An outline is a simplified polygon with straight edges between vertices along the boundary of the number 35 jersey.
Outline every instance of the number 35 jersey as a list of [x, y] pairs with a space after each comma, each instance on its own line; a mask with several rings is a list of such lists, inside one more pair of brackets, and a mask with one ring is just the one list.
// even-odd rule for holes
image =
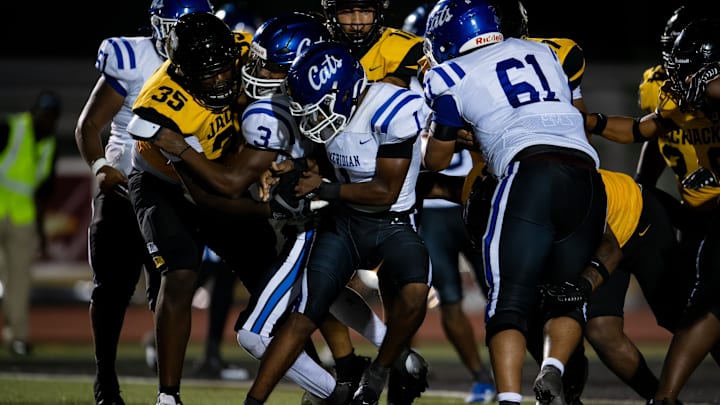
[[513, 38], [504, 41], [447, 61], [429, 70], [425, 75], [424, 88], [426, 101], [434, 111], [433, 120], [439, 124], [459, 128], [464, 127], [466, 122], [471, 125], [491, 172], [498, 176], [504, 175], [506, 168], [516, 154], [527, 147], [535, 145], [551, 145], [579, 150], [593, 158], [597, 166], [599, 162], [597, 154], [586, 138], [581, 114], [573, 105], [569, 80], [555, 53], [544, 44]]

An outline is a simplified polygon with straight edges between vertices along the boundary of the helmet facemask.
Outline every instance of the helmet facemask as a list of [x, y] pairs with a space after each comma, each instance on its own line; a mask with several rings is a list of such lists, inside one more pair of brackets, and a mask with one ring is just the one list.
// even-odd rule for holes
[[[371, 47], [382, 33], [384, 18], [384, 12], [389, 6], [389, 0], [322, 0], [322, 4], [328, 24], [330, 30], [335, 39], [350, 45], [354, 53], [360, 57]], [[372, 8], [374, 11], [374, 17], [370, 23], [360, 24], [341, 24], [338, 18], [338, 13], [342, 10], [350, 10], [355, 9], [368, 9]]]
[[242, 78], [244, 90], [248, 97], [255, 99], [266, 99], [271, 97], [281, 91], [281, 88], [284, 78], [271, 78], [263, 77], [262, 70], [264, 69], [270, 72], [287, 74], [287, 68], [270, 63], [254, 54], [250, 61], [243, 66], [242, 71]]

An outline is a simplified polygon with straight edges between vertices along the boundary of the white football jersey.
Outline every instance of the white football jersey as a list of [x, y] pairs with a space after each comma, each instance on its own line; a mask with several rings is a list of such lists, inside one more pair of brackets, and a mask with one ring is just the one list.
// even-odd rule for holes
[[259, 149], [270, 150], [278, 152], [277, 162], [290, 158], [298, 158], [310, 155], [315, 144], [301, 134], [296, 119], [290, 114], [289, 103], [289, 97], [283, 94], [276, 94], [270, 98], [253, 101], [245, 108], [242, 118], [242, 132], [247, 144]]
[[341, 132], [325, 144], [328, 157], [335, 169], [335, 174], [341, 183], [360, 183], [372, 180], [375, 174], [378, 149], [381, 145], [398, 143], [415, 138], [413, 157], [398, 198], [391, 207], [363, 206], [347, 204], [361, 211], [377, 211], [388, 208], [392, 211], [400, 212], [410, 210], [415, 205], [415, 187], [420, 167], [421, 158], [419, 133], [424, 126], [429, 111], [420, 93], [383, 82], [376, 82], [371, 85], [355, 113]]
[[502, 42], [475, 50], [467, 54], [447, 61], [429, 70], [425, 75], [424, 88], [426, 101], [433, 107], [435, 121], [441, 124], [456, 127], [463, 127], [465, 123], [470, 123], [491, 171], [501, 177], [514, 156], [523, 149], [535, 145], [551, 145], [580, 150], [592, 157], [598, 167], [598, 155], [586, 138], [582, 114], [572, 105], [572, 95], [569, 82], [555, 53], [545, 44], [513, 38], [509, 38]]
[[132, 167], [131, 157], [134, 141], [127, 131], [127, 125], [133, 116], [132, 107], [144, 83], [163, 62], [162, 58], [158, 55], [151, 37], [139, 36], [137, 37], [114, 37], [103, 40], [100, 46], [95, 64], [95, 68], [103, 75], [105, 79], [117, 92], [125, 97], [122, 108], [113, 118], [110, 128], [110, 135], [105, 150], [106, 158], [113, 167], [122, 171], [127, 175]]

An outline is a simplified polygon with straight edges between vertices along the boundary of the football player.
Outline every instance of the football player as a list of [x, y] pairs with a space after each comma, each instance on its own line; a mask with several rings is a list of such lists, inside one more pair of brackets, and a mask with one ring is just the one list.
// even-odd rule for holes
[[[248, 216], [230, 219], [196, 205], [189, 197], [178, 173], [184, 161], [196, 159], [226, 168], [223, 172], [230, 172], [241, 141], [237, 111], [237, 99], [240, 93], [240, 68], [249, 48], [251, 38], [249, 34], [231, 31], [223, 21], [211, 13], [196, 12], [181, 16], [170, 30], [166, 48], [169, 57], [145, 83], [133, 106], [133, 116], [128, 125], [128, 132], [138, 140], [133, 151], [133, 168], [129, 180], [130, 197], [148, 250], [154, 261], [153, 270], [161, 273], [162, 277], [155, 314], [159, 383], [158, 404], [169, 405], [180, 403], [180, 385], [191, 320], [191, 304], [203, 251], [207, 245], [239, 273], [266, 271], [276, 257], [274, 233], [266, 218], [272, 214], [269, 204], [261, 204], [240, 192], [236, 195], [246, 202]], [[228, 175], [201, 179], [220, 193], [233, 193], [237, 188], [237, 179]], [[177, 149], [154, 143], [172, 134], [178, 135]], [[252, 256], [254, 268], [249, 270], [247, 258]], [[233, 232], [238, 229], [252, 229], [252, 232]]]
[[334, 40], [347, 44], [366, 70], [368, 82], [383, 81], [388, 81], [407, 88], [419, 70], [418, 62], [422, 57], [422, 38], [408, 32], [395, 28], [384, 26], [384, 13], [389, 7], [390, 0], [320, 0], [327, 21], [327, 25], [333, 36]]
[[[684, 309], [684, 317], [675, 330], [662, 370], [658, 389], [653, 400], [669, 404], [675, 404], [684, 384], [702, 359], [710, 352], [718, 362], [720, 334], [720, 306], [712, 291], [717, 290], [720, 279], [715, 271], [719, 252], [717, 245], [720, 241], [716, 220], [720, 187], [717, 181], [717, 160], [714, 152], [720, 145], [714, 137], [700, 134], [713, 133], [720, 115], [718, 86], [720, 88], [720, 20], [699, 18], [688, 23], [675, 40], [669, 56], [664, 62], [669, 79], [659, 89], [659, 103], [654, 112], [636, 118], [620, 116], [608, 117], [600, 113], [586, 115], [586, 128], [595, 134], [620, 143], [644, 142], [661, 136], [668, 144], [661, 150], [681, 186], [680, 193], [683, 202], [700, 220], [686, 225], [683, 230], [683, 244], [695, 250], [697, 265], [697, 278], [691, 294], [686, 295], [690, 302]], [[684, 165], [675, 165], [679, 161], [677, 154], [665, 155], [672, 150], [667, 145], [677, 145], [690, 142], [697, 158], [697, 169], [691, 171]]]
[[[545, 44], [503, 36], [494, 5], [484, 0], [465, 1], [440, 0], [431, 11], [425, 35], [425, 53], [432, 64], [424, 79], [425, 98], [433, 111], [430, 134], [423, 162], [429, 170], [446, 169], [454, 152], [459, 130], [468, 127], [480, 146], [490, 172], [498, 178], [499, 184], [492, 198], [489, 224], [484, 235], [474, 235], [482, 243], [486, 276], [490, 289], [487, 313], [486, 333], [498, 394], [497, 400], [502, 403], [520, 403], [522, 365], [526, 350], [527, 321], [539, 297], [535, 288], [542, 283], [559, 284], [576, 282], [601, 241], [605, 229], [606, 193], [598, 170], [599, 160], [584, 131], [582, 115], [574, 105], [568, 77], [554, 52]], [[581, 305], [548, 311], [544, 329], [549, 346], [533, 388], [540, 403], [565, 404], [561, 378], [564, 366], [582, 338], [583, 317]], [[565, 125], [548, 126], [538, 122], [550, 117]]]
[[[442, 198], [424, 198], [426, 193], [422, 191], [425, 182], [431, 182], [438, 177], [436, 172], [421, 172], [418, 178], [419, 188], [418, 199], [423, 198], [419, 230], [430, 254], [433, 277], [433, 287], [438, 294], [442, 328], [471, 377], [473, 383], [465, 403], [485, 403], [493, 401], [496, 393], [492, 376], [487, 366], [483, 363], [470, 319], [463, 309], [463, 286], [458, 257], [462, 253], [470, 265], [483, 295], [487, 296], [487, 287], [485, 283], [481, 255], [473, 246], [463, 222], [462, 205]], [[433, 4], [426, 3], [419, 6], [404, 19], [403, 30], [420, 36], [424, 35], [428, 14]], [[464, 148], [455, 154], [449, 167], [439, 173], [445, 176], [466, 176], [474, 164], [469, 149]]]
[[[314, 195], [331, 203], [332, 212], [320, 226], [302, 283], [304, 299], [281, 327], [262, 359], [258, 375], [245, 400], [245, 404], [263, 403], [299, 354], [305, 342], [325, 318], [329, 309], [357, 268], [382, 258], [383, 264], [378, 273], [388, 328], [377, 356], [365, 371], [352, 404], [377, 404], [391, 368], [397, 368], [409, 374], [426, 372], [427, 366], [422, 358], [406, 347], [424, 319], [430, 278], [427, 252], [413, 225], [412, 213], [415, 202], [414, 188], [420, 162], [418, 134], [424, 121], [424, 107], [421, 94], [387, 83], [367, 84], [364, 69], [345, 44], [321, 43], [313, 46], [293, 62], [287, 78], [291, 112], [300, 118], [299, 130], [309, 139], [324, 145], [327, 156], [334, 168], [337, 181], [327, 182], [316, 172], [304, 172], [295, 189], [299, 196]], [[318, 76], [309, 74], [321, 68], [324, 73]], [[425, 376], [416, 375], [415, 380], [424, 383]], [[412, 373], [404, 367], [413, 362]]]
[[[93, 337], [96, 366], [94, 388], [95, 401], [99, 404], [124, 404], [120, 392], [115, 366], [118, 342], [126, 310], [144, 266], [148, 270], [154, 267], [148, 254], [127, 194], [127, 177], [131, 170], [131, 151], [136, 143], [127, 132], [127, 125], [132, 117], [132, 107], [144, 83], [166, 59], [165, 45], [169, 28], [181, 15], [191, 12], [212, 12], [212, 6], [207, 0], [173, 1], [153, 0], [149, 8], [149, 13], [152, 36], [114, 37], [104, 39], [100, 45], [95, 66], [100, 75], [80, 114], [75, 131], [76, 144], [81, 155], [90, 167], [98, 186], [92, 205], [92, 219], [89, 229], [89, 262], [93, 275], [93, 288], [89, 311]], [[149, 308], [154, 309], [160, 278], [156, 271], [145, 271]], [[110, 134], [103, 148], [102, 131], [109, 125]], [[118, 250], [117, 240], [124, 240], [123, 250]]]

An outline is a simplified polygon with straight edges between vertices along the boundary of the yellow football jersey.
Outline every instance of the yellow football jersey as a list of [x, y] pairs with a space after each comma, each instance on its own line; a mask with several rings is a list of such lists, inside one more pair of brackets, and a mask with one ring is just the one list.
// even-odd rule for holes
[[419, 67], [418, 62], [423, 56], [422, 46], [423, 38], [395, 28], [385, 28], [381, 36], [365, 54], [360, 61], [367, 75], [368, 81], [372, 82], [381, 81], [388, 76], [398, 77], [408, 85], [412, 77], [416, 77]]
[[681, 182], [686, 176], [701, 167], [713, 170], [716, 176], [720, 175], [720, 128], [717, 117], [708, 118], [702, 111], [686, 112], [681, 111], [677, 104], [670, 95], [668, 88], [670, 84], [669, 79], [662, 65], [647, 69], [643, 74], [643, 80], [639, 87], [639, 104], [642, 109], [649, 112], [653, 111], [659, 113], [663, 118], [671, 120], [677, 128], [672, 130], [657, 139], [660, 152], [668, 167], [672, 169], [676, 180], [679, 193], [683, 202], [692, 208], [711, 209], [717, 206], [720, 193], [720, 187], [704, 187], [698, 190], [690, 190], [682, 187]]
[[643, 205], [642, 196], [640, 186], [636, 183], [632, 177], [624, 173], [611, 171], [600, 169], [599, 171], [602, 176], [606, 191], [607, 197], [607, 219], [608, 225], [615, 235], [619, 243], [622, 248], [634, 233], [638, 225]]
[[[178, 83], [171, 78], [167, 71], [171, 62], [167, 59], [145, 83], [133, 106], [133, 112], [144, 119], [154, 122], [182, 134], [186, 137], [195, 137], [205, 156], [211, 160], [218, 159], [241, 140], [239, 118], [234, 106], [229, 106], [217, 111], [210, 110], [200, 104]], [[144, 160], [156, 170], [173, 179], [179, 179], [172, 166], [167, 164], [168, 159], [151, 142], [138, 140], [137, 147]], [[249, 33], [235, 31], [235, 40], [241, 51], [241, 59], [246, 59], [252, 37]], [[238, 81], [240, 76], [240, 66], [237, 66]]]
[[525, 39], [546, 44], [556, 53], [565, 73], [569, 79], [571, 87], [573, 91], [580, 86], [586, 67], [586, 61], [583, 51], [577, 43], [571, 39], [567, 38], [537, 38], [527, 37]]
[[[546, 44], [556, 53], [565, 73], [569, 79], [571, 89], [575, 95], [582, 81], [586, 66], [586, 62], [583, 51], [575, 41], [567, 38], [528, 38], [524, 39]], [[466, 177], [463, 187], [462, 196], [462, 201], [466, 202], [472, 190], [472, 186], [476, 178], [481, 175], [485, 164], [484, 159], [479, 152], [473, 151], [471, 154], [473, 161], [473, 167]]]

